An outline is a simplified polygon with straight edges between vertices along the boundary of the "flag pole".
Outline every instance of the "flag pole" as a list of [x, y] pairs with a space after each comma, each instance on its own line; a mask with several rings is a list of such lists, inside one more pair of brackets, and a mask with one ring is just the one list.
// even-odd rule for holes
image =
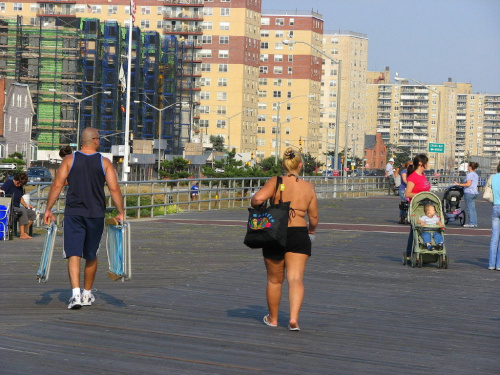
[[127, 57], [128, 61], [127, 66], [127, 73], [126, 96], [125, 119], [125, 123], [124, 138], [125, 140], [124, 151], [122, 173], [122, 181], [128, 181], [130, 169], [129, 165], [130, 151], [130, 106], [131, 78], [132, 54], [132, 38], [133, 24], [135, 9], [135, 0], [131, 0], [130, 5], [129, 29], [128, 52]]

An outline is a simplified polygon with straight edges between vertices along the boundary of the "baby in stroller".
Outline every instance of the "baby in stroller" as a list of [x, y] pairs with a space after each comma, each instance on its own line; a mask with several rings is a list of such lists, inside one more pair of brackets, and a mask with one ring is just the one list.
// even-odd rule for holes
[[452, 222], [458, 219], [460, 224], [463, 226], [465, 223], [466, 216], [465, 211], [460, 209], [460, 202], [464, 194], [464, 188], [456, 185], [452, 185], [444, 192], [442, 201], [444, 212], [444, 216], [445, 224]]
[[[445, 227], [436, 214], [436, 211], [434, 205], [429, 203], [424, 205], [424, 211], [425, 215], [423, 215], [419, 218], [417, 222], [423, 227], [428, 226], [433, 226], [437, 225], [441, 227]], [[422, 231], [421, 236], [428, 250], [432, 250], [432, 237], [436, 245], [436, 249], [441, 250], [443, 247], [443, 237], [439, 231]]]

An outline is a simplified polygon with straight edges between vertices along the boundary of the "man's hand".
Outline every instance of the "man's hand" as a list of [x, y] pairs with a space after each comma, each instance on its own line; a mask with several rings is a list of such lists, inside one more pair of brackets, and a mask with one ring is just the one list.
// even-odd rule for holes
[[117, 221], [121, 223], [125, 222], [124, 221], [124, 213], [119, 213], [113, 218]]
[[46, 210], [44, 214], [44, 216], [43, 221], [45, 225], [49, 225], [51, 221], [55, 221], [55, 218], [51, 211], [52, 210]]

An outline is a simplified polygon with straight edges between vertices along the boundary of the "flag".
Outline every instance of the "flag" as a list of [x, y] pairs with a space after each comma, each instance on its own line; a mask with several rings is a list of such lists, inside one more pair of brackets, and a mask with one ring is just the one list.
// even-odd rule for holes
[[126, 83], [127, 85], [126, 79], [125, 72], [124, 74], [123, 63], [120, 67], [119, 76], [119, 80], [121, 85], [121, 89], [122, 93], [124, 93], [126, 89]]
[[136, 0], [130, 0], [130, 13], [132, 17], [132, 21], [134, 24], [135, 20], [136, 6]]
[[87, 5], [87, 11], [88, 13], [92, 13], [92, 6], [88, 4]]

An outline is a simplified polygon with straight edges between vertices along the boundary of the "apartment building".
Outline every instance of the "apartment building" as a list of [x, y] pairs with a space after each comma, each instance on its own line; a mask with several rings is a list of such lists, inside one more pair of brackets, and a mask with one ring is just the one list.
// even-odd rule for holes
[[449, 169], [454, 167], [457, 141], [457, 105], [460, 94], [471, 93], [471, 84], [454, 83], [450, 80], [440, 85], [429, 85], [411, 84], [406, 81], [395, 84], [369, 84], [367, 90], [367, 101], [366, 108], [368, 129], [372, 130], [374, 124], [377, 133], [381, 133], [385, 143], [392, 149], [396, 150], [398, 146], [409, 148], [412, 155], [419, 153], [428, 153], [429, 143], [444, 143], [444, 153], [431, 153], [429, 168], [440, 169], [444, 168]]
[[[367, 78], [368, 48], [368, 39], [366, 35], [349, 31], [324, 31], [322, 49], [325, 54], [342, 62], [340, 90], [340, 104], [339, 127], [338, 133], [340, 150], [347, 148], [351, 157], [363, 157], [364, 143], [366, 130], [365, 103]], [[325, 146], [325, 152], [334, 151], [337, 103], [339, 90], [339, 66], [336, 61], [323, 57], [323, 63], [321, 89], [321, 125], [323, 142]]]
[[201, 68], [202, 75], [201, 82], [202, 88], [200, 100], [200, 136], [195, 139], [207, 144], [210, 135], [220, 136], [224, 138], [226, 147], [233, 148], [238, 152], [249, 153], [254, 152], [256, 143], [259, 66], [261, 8], [261, 0], [213, 0], [205, 1], [201, 57], [202, 61]]
[[500, 95], [478, 94], [458, 94], [457, 105], [456, 130], [456, 155], [457, 161], [468, 160], [471, 155], [475, 155], [489, 157], [497, 160], [500, 156]]
[[[285, 148], [289, 146], [299, 149], [316, 157], [324, 157], [320, 153], [321, 138], [320, 131], [319, 104], [321, 84], [321, 57], [317, 50], [321, 50], [323, 22], [319, 14], [312, 12], [282, 12], [262, 14], [260, 36], [260, 57], [258, 94], [259, 98], [256, 154], [257, 160], [267, 157], [281, 155]], [[283, 40], [289, 40], [293, 42], [286, 45]], [[293, 43], [295, 41], [307, 41], [307, 43]]]

